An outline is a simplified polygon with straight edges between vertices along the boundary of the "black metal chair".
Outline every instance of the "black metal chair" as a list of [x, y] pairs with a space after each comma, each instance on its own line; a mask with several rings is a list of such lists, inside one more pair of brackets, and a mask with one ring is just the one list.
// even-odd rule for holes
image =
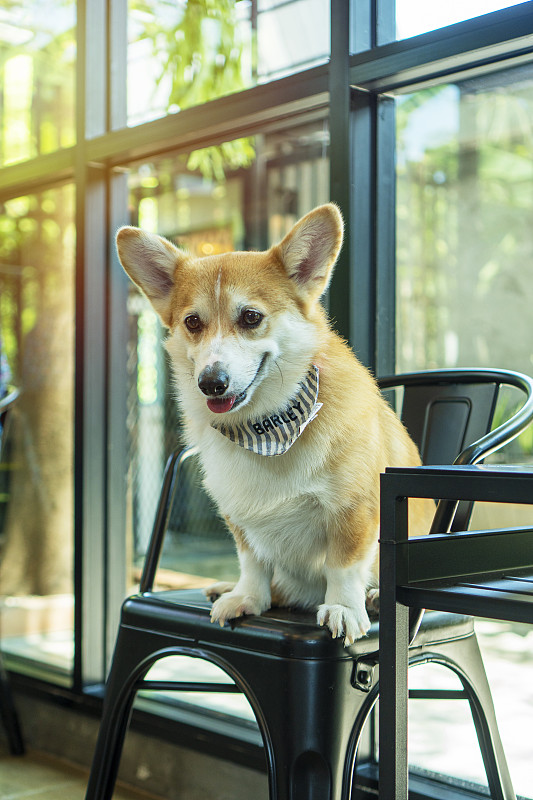
[[[383, 574], [380, 611], [382, 631], [380, 643], [380, 669], [384, 679], [380, 702], [380, 733], [379, 800], [408, 800], [407, 714], [408, 698], [407, 681], [408, 621], [410, 608], [425, 607], [444, 611], [533, 624], [533, 527], [501, 528], [469, 532], [435, 533], [431, 536], [408, 538], [408, 519], [405, 509], [410, 497], [445, 497], [452, 500], [483, 500], [492, 503], [531, 504], [533, 495], [533, 467], [481, 467], [456, 465], [448, 467], [399, 468], [387, 470], [381, 480], [381, 569]], [[490, 736], [474, 694], [471, 701], [473, 714], [480, 736]], [[456, 661], [447, 665], [456, 672], [467, 694], [471, 695], [472, 671], [461, 673]], [[491, 797], [501, 797], [496, 778]]]
[[[138, 691], [152, 688], [191, 691], [228, 691], [227, 684], [151, 682], [144, 679], [148, 671], [160, 659], [170, 655], [185, 655], [204, 659], [222, 667], [248, 699], [256, 717], [264, 744], [271, 800], [347, 800], [351, 797], [353, 772], [362, 729], [379, 695], [378, 625], [375, 621], [367, 637], [347, 648], [316, 623], [314, 614], [274, 608], [260, 616], [242, 618], [222, 627], [210, 624], [210, 604], [198, 590], [158, 591], [152, 590], [174, 493], [182, 469], [195, 452], [188, 450], [170, 456], [138, 594], [125, 600], [114, 655], [107, 684], [103, 715], [85, 800], [107, 800], [111, 798], [134, 697]], [[404, 387], [401, 415], [427, 461], [464, 459], [475, 461], [514, 438], [533, 419], [533, 384], [527, 377], [504, 371], [470, 370], [445, 370], [381, 379], [383, 390]], [[420, 627], [409, 649], [409, 659], [445, 660], [470, 677], [468, 698], [474, 708], [481, 749], [493, 797], [511, 800], [514, 796], [495, 719], [491, 696], [470, 617], [437, 612], [413, 618], [413, 631]], [[526, 393], [524, 406], [488, 438], [500, 385], [511, 384]], [[442, 502], [437, 509], [437, 519], [468, 521], [471, 507], [450, 508]]]
[[[0, 712], [7, 734], [9, 747], [12, 754], [21, 756], [25, 751], [21, 728], [15, 706], [9, 680], [3, 665], [0, 652]], [[3, 459], [5, 442], [11, 417], [11, 412], [19, 396], [19, 390], [13, 389], [4, 398], [0, 399], [0, 464]]]

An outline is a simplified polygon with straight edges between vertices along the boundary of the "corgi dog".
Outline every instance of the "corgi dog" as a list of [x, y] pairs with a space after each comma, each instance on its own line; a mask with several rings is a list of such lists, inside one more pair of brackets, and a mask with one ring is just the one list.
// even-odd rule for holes
[[[399, 419], [383, 398], [372, 376], [331, 326], [319, 300], [329, 285], [343, 239], [343, 220], [335, 204], [325, 204], [306, 214], [278, 244], [263, 252], [234, 252], [195, 258], [159, 236], [127, 225], [116, 234], [119, 259], [130, 278], [144, 293], [168, 330], [166, 346], [171, 361], [188, 443], [198, 450], [205, 485], [234, 536], [241, 571], [237, 584], [218, 583], [206, 591], [212, 602], [211, 619], [221, 624], [243, 615], [259, 615], [273, 604], [315, 610], [318, 622], [349, 645], [368, 631], [367, 592], [376, 601], [378, 578], [379, 475], [388, 466], [420, 465], [419, 453]], [[431, 500], [410, 501], [411, 532], [420, 534], [428, 532], [434, 506]]]

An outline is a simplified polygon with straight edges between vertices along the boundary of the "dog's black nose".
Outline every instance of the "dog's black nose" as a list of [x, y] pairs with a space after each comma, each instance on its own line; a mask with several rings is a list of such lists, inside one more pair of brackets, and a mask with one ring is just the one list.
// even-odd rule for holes
[[200, 374], [198, 381], [198, 386], [203, 393], [208, 396], [219, 396], [224, 394], [228, 388], [230, 380], [229, 376], [224, 370], [223, 366], [218, 361], [216, 363], [205, 368]]

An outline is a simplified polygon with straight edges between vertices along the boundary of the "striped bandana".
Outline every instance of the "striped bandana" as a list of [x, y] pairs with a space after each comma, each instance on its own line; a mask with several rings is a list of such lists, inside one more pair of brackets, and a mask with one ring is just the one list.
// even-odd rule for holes
[[323, 403], [318, 403], [319, 379], [319, 368], [313, 365], [300, 385], [298, 392], [290, 401], [287, 407], [267, 417], [261, 419], [251, 420], [241, 424], [231, 425], [213, 422], [212, 426], [233, 442], [260, 455], [271, 456], [281, 455], [287, 451], [300, 435], [306, 426], [315, 418]]

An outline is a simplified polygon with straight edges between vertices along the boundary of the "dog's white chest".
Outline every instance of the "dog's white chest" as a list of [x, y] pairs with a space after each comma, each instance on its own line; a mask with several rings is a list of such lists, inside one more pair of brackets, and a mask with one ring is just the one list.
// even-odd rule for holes
[[221, 512], [245, 533], [248, 542], [262, 560], [275, 564], [285, 564], [299, 571], [301, 566], [319, 570], [325, 558], [328, 486], [325, 478], [310, 470], [295, 453], [274, 457], [259, 456], [245, 451], [222, 437], [214, 445], [202, 454], [206, 486]]

